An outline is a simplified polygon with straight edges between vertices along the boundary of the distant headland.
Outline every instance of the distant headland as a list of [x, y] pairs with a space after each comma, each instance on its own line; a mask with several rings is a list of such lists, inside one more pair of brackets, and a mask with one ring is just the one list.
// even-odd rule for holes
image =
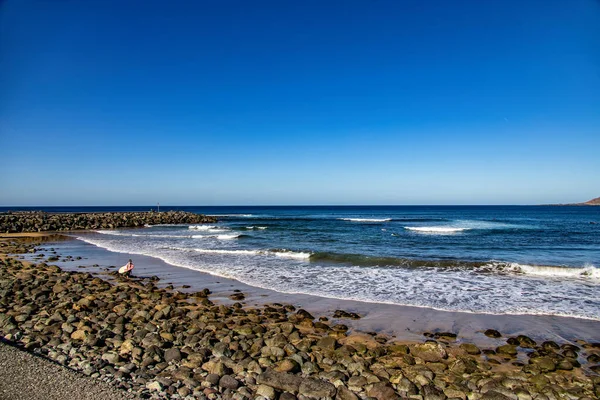
[[548, 205], [557, 206], [600, 206], [600, 197], [597, 197], [586, 202], [580, 203], [557, 204], [550, 204]]

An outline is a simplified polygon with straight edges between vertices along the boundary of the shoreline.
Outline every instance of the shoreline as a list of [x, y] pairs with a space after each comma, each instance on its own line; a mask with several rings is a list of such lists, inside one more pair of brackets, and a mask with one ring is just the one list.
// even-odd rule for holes
[[[242, 304], [258, 307], [271, 303], [283, 303], [301, 307], [311, 312], [331, 318], [336, 310], [343, 310], [359, 314], [361, 319], [342, 319], [353, 330], [378, 332], [403, 340], [422, 340], [424, 334], [440, 332], [455, 332], [461, 340], [466, 340], [479, 345], [493, 345], [497, 343], [483, 334], [486, 329], [494, 329], [510, 335], [528, 335], [539, 341], [548, 340], [570, 343], [577, 339], [600, 342], [600, 321], [596, 320], [564, 316], [529, 314], [493, 314], [439, 310], [435, 308], [368, 302], [297, 293], [286, 293], [254, 286], [233, 279], [170, 264], [157, 257], [108, 250], [66, 234], [58, 233], [63, 238], [52, 246], [59, 254], [85, 257], [78, 264], [73, 257], [62, 262], [54, 259], [52, 263], [66, 270], [92, 273], [106, 280], [108, 273], [117, 269], [131, 257], [136, 265], [134, 275], [159, 277], [157, 285], [161, 287], [171, 287], [182, 292], [191, 292], [207, 288], [211, 290], [213, 299], [221, 304], [229, 305], [235, 303], [229, 297], [236, 290], [243, 292], [245, 297]], [[89, 264], [83, 268], [76, 266], [84, 261]], [[27, 257], [28, 261], [35, 261], [34, 257]]]
[[[560, 398], [560, 391], [569, 391], [581, 398], [600, 396], [600, 344], [581, 339], [561, 344], [553, 341], [538, 342], [533, 338], [513, 332], [486, 331], [487, 344], [475, 344], [456, 329], [465, 322], [451, 312], [453, 330], [417, 335], [414, 340], [392, 337], [384, 332], [365, 332], [364, 323], [373, 323], [373, 315], [368, 313], [358, 320], [330, 318], [330, 314], [309, 311], [320, 302], [302, 302], [300, 310], [288, 301], [278, 303], [275, 295], [263, 296], [249, 289], [238, 292], [243, 284], [214, 277], [214, 281], [202, 280], [216, 290], [199, 290], [191, 285], [164, 276], [157, 281], [152, 275], [127, 279], [102, 271], [102, 266], [79, 268], [75, 264], [71, 271], [43, 263], [31, 264], [10, 257], [0, 260], [0, 332], [4, 338], [93, 377], [108, 381], [122, 389], [150, 398], [236, 398], [290, 399], [330, 398], [353, 400], [369, 397], [380, 400], [404, 397], [425, 398], [514, 399], [514, 392], [539, 399], [543, 392]], [[30, 253], [39, 237], [23, 245], [21, 237], [14, 240], [16, 248]], [[563, 317], [549, 324], [568, 325]], [[391, 322], [389, 316], [379, 319], [382, 326]], [[97, 256], [106, 258], [107, 250], [100, 249]], [[165, 264], [153, 264], [167, 274]], [[138, 274], [153, 271], [135, 267]], [[58, 242], [67, 248], [75, 241]], [[64, 252], [57, 260], [71, 259]], [[293, 296], [280, 294], [281, 298], [290, 300]], [[82, 258], [79, 263], [88, 264], [91, 260]], [[440, 321], [431, 318], [430, 323], [439, 325]], [[407, 307], [395, 306], [405, 313]], [[1, 245], [4, 252], [12, 248]], [[227, 297], [238, 294], [235, 301]], [[99, 275], [89, 273], [95, 268]]]

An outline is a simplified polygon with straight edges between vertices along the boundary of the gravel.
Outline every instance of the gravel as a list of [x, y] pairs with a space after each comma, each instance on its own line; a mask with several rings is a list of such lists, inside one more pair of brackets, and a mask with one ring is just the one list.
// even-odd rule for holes
[[0, 342], [0, 400], [66, 400], [70, 399], [85, 400], [94, 400], [136, 398], [134, 395], [117, 389], [106, 383], [83, 375], [45, 359], [20, 350]]

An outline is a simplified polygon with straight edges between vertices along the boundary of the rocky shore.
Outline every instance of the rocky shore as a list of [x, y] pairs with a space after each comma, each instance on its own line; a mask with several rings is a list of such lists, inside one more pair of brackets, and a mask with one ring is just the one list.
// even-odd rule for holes
[[[342, 311], [334, 321], [318, 318], [291, 305], [275, 304], [252, 308], [236, 303], [230, 306], [213, 304], [208, 290], [187, 294], [157, 287], [154, 278], [141, 278], [104, 280], [87, 273], [68, 272], [44, 263], [34, 265], [5, 257], [0, 263], [0, 335], [28, 351], [34, 352], [142, 398], [217, 399], [302, 399], [333, 398], [342, 400], [363, 399], [553, 399], [598, 398], [600, 394], [600, 344], [581, 341], [571, 343], [537, 342], [526, 336], [504, 338], [499, 332], [489, 330], [486, 335], [499, 338], [499, 345], [492, 348], [481, 348], [469, 343], [463, 343], [451, 332], [425, 333], [423, 343], [399, 343], [384, 335], [349, 332], [343, 319], [359, 317]], [[5, 252], [31, 249], [32, 243], [4, 247]]]
[[168, 224], [189, 224], [212, 223], [217, 221], [215, 217], [179, 211], [157, 212], [114, 212], [92, 213], [49, 213], [38, 211], [34, 212], [16, 212], [0, 214], [0, 232], [7, 233], [83, 230], [141, 227], [145, 225]]

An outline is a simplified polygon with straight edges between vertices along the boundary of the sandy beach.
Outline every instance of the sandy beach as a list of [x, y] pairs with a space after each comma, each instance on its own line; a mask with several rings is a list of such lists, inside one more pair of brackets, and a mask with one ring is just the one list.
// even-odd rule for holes
[[[35, 350], [91, 377], [100, 378], [143, 397], [162, 398], [289, 398], [390, 399], [402, 397], [421, 398], [563, 398], [566, 392], [581, 398], [598, 396], [597, 360], [599, 353], [597, 322], [554, 317], [479, 315], [327, 299], [313, 296], [283, 294], [250, 287], [239, 282], [170, 266], [154, 258], [135, 255], [135, 278], [123, 280], [113, 273], [131, 255], [109, 252], [76, 240], [51, 238], [33, 251], [35, 236], [24, 242], [17, 238], [5, 239], [4, 251], [27, 250], [21, 258], [42, 260], [59, 258], [53, 263], [63, 268], [4, 259], [0, 331], [6, 339], [30, 351]], [[360, 319], [332, 318], [336, 310], [360, 314]], [[50, 304], [27, 300], [32, 293], [46, 293]], [[17, 297], [10, 287], [16, 283], [30, 295]], [[73, 311], [68, 312], [62, 299], [69, 299]], [[49, 332], [60, 335], [50, 341]]]

